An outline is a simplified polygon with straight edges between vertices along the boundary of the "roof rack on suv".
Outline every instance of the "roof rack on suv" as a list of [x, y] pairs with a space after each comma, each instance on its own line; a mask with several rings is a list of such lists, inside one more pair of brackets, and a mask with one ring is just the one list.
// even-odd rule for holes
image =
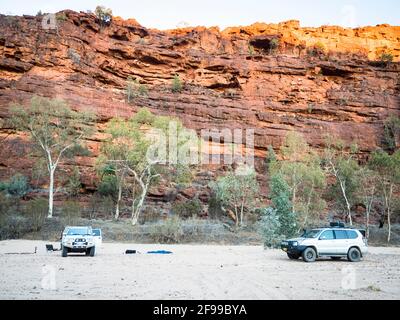
[[330, 222], [330, 227], [335, 227], [344, 228], [345, 226], [346, 225], [342, 222]]

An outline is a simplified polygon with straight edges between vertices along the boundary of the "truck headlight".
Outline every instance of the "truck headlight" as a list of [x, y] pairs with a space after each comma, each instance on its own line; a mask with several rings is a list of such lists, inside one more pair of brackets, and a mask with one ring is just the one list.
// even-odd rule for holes
[[298, 242], [296, 241], [294, 241], [292, 245], [294, 246], [298, 246]]

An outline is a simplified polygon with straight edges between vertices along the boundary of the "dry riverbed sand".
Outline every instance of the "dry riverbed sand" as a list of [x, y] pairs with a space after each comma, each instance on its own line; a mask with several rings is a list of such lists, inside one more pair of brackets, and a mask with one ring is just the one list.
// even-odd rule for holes
[[[309, 264], [300, 261], [290, 261], [281, 250], [264, 250], [259, 246], [175, 245], [147, 245], [123, 243], [105, 243], [94, 258], [78, 255], [62, 258], [60, 252], [47, 253], [45, 249], [46, 242], [25, 240], [0, 241], [0, 299], [227, 299], [400, 299], [400, 248], [386, 248], [370, 247], [370, 253], [361, 263], [350, 263], [346, 261], [332, 261], [328, 259]], [[159, 249], [173, 251], [172, 255], [146, 255], [146, 251]], [[124, 255], [125, 249], [135, 249], [142, 253], [130, 255]], [[20, 252], [33, 252], [36, 245], [37, 254], [5, 254]]]

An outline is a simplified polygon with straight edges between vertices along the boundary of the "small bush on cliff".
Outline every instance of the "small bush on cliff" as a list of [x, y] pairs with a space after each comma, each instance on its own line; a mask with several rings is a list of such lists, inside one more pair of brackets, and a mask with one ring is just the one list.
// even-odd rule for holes
[[182, 81], [179, 76], [180, 75], [175, 74], [172, 83], [172, 89], [171, 87], [172, 92], [177, 93], [181, 92], [183, 90], [183, 86]]
[[191, 200], [179, 203], [175, 203], [172, 207], [172, 212], [178, 215], [181, 219], [186, 219], [199, 216], [201, 214], [202, 210], [202, 206], [201, 202], [197, 199], [192, 199], [194, 200]]
[[394, 58], [392, 54], [388, 53], [382, 53], [382, 55], [381, 55], [379, 60], [383, 66], [387, 66], [391, 63], [393, 62]]
[[152, 114], [150, 110], [146, 108], [142, 108], [138, 110], [138, 111], [134, 116], [133, 118], [136, 123], [141, 124], [151, 125], [153, 124], [156, 117]]
[[97, 6], [95, 10], [95, 14], [99, 20], [101, 26], [103, 26], [111, 22], [113, 14], [112, 15], [112, 11], [110, 8], [106, 8], [103, 6]]
[[78, 168], [76, 166], [68, 176], [65, 187], [66, 193], [67, 191], [68, 196], [72, 197], [76, 197], [79, 193], [82, 187], [82, 184], [80, 178], [80, 172]]
[[382, 141], [383, 143], [383, 148], [388, 151], [395, 151], [396, 147], [396, 141], [400, 141], [400, 118], [395, 116], [391, 116], [385, 121], [384, 126], [384, 133]]
[[146, 96], [148, 95], [148, 91], [147, 87], [143, 84], [140, 83], [138, 79], [133, 79], [130, 75], [127, 79], [126, 86], [126, 91], [127, 101], [128, 103], [132, 102], [133, 98], [138, 97]]
[[80, 65], [81, 59], [80, 55], [75, 50], [71, 48], [69, 48], [67, 52], [69, 60], [70, 58], [71, 60], [74, 64]]
[[280, 42], [278, 38], [274, 38], [270, 41], [269, 46], [269, 54], [273, 54], [277, 52], [278, 48], [279, 48]]
[[316, 42], [312, 47], [307, 50], [309, 51], [307, 51], [310, 56], [317, 56], [324, 55], [326, 52], [326, 48], [324, 44], [320, 42]]
[[61, 12], [63, 13], [58, 13], [56, 16], [56, 20], [59, 22], [63, 22], [67, 20], [67, 14], [66, 16], [65, 12]]
[[255, 51], [253, 46], [249, 44], [248, 47], [248, 51], [249, 55], [254, 55]]

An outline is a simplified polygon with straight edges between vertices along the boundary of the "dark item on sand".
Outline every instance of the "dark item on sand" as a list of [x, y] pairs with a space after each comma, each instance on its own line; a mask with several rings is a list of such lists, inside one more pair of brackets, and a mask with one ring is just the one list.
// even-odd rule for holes
[[54, 248], [52, 244], [46, 244], [46, 248], [47, 252], [52, 251], [61, 251], [61, 248], [59, 249]]
[[135, 250], [127, 250], [126, 249], [125, 254], [135, 254], [138, 252]]

